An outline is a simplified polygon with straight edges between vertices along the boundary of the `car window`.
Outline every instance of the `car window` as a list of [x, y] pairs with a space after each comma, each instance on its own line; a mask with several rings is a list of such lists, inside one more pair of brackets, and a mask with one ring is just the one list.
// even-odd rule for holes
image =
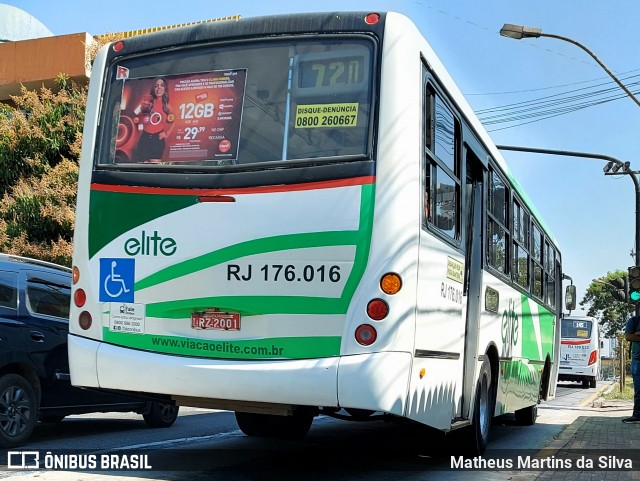
[[70, 299], [70, 287], [52, 283], [36, 281], [28, 281], [26, 289], [26, 298], [29, 309], [32, 313], [66, 319], [69, 317]]
[[18, 296], [17, 293], [17, 273], [14, 272], [0, 271], [0, 307], [3, 307], [13, 309], [17, 309]]

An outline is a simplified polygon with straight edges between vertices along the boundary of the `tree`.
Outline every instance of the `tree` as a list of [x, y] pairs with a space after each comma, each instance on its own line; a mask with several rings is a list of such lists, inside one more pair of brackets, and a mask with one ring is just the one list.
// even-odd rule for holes
[[587, 315], [600, 319], [600, 323], [604, 329], [605, 337], [613, 337], [618, 333], [623, 331], [627, 319], [633, 314], [634, 307], [626, 302], [617, 301], [614, 297], [614, 291], [617, 289], [609, 283], [615, 279], [622, 279], [627, 275], [626, 271], [617, 270], [609, 273], [604, 277], [597, 281], [592, 281], [587, 290], [584, 297], [580, 302], [580, 306], [588, 306]]
[[86, 87], [79, 87], [62, 75], [56, 80], [58, 92], [42, 87], [39, 91], [30, 91], [23, 87], [20, 96], [11, 97], [16, 106], [0, 105], [0, 222], [0, 249], [6, 253], [38, 258], [67, 265], [71, 264], [73, 228], [79, 157], [86, 99]]
[[[72, 258], [73, 235], [79, 160], [86, 103], [87, 87], [76, 85], [63, 74], [57, 77], [55, 89], [42, 88], [36, 91], [30, 91], [23, 87], [20, 95], [12, 97], [12, 105], [0, 103], [0, 252], [36, 258], [70, 266]], [[118, 38], [120, 34], [108, 34], [97, 38], [92, 44], [87, 45], [88, 61], [92, 62], [101, 46]]]

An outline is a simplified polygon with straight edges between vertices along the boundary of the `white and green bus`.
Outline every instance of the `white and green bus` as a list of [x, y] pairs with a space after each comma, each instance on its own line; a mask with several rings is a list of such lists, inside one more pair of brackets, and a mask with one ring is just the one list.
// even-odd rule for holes
[[484, 451], [492, 417], [513, 412], [522, 423], [535, 423], [537, 403], [554, 395], [557, 377], [562, 275], [560, 253], [556, 242], [432, 49], [411, 21], [398, 13], [320, 13], [287, 15], [205, 23], [126, 39], [104, 47], [95, 60], [89, 92], [78, 191], [69, 351], [73, 385], [165, 395], [178, 404], [234, 410], [241, 431], [252, 436], [303, 436], [319, 413], [347, 419], [405, 418], [446, 432], [464, 428], [471, 452]]

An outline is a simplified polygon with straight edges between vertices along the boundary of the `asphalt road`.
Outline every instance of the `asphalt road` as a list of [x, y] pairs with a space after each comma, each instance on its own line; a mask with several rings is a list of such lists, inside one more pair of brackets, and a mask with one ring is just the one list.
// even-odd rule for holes
[[[360, 423], [346, 422], [324, 417], [316, 418], [308, 436], [298, 442], [248, 438], [237, 429], [233, 413], [183, 408], [176, 424], [170, 429], [149, 429], [138, 415], [108, 414], [75, 416], [55, 425], [39, 424], [29, 444], [20, 450], [52, 454], [59, 463], [69, 462], [74, 455], [77, 463], [94, 461], [99, 467], [103, 455], [114, 456], [117, 463], [139, 462], [153, 469], [136, 471], [60, 471], [40, 470], [24, 471], [8, 470], [0, 471], [0, 478], [27, 481], [32, 479], [40, 481], [91, 481], [109, 479], [128, 481], [143, 479], [165, 481], [181, 480], [198, 481], [212, 478], [227, 481], [255, 479], [300, 480], [359, 480], [376, 481], [386, 479], [403, 480], [426, 479], [476, 481], [479, 472], [450, 469], [451, 455], [455, 450], [455, 441], [440, 434], [411, 426], [380, 422]], [[517, 426], [512, 417], [506, 416], [494, 421], [488, 456], [499, 457], [516, 446], [521, 452], [533, 455], [546, 446], [569, 424], [587, 409], [579, 406], [594, 396], [596, 389], [583, 389], [576, 382], [559, 385], [556, 400], [540, 405], [538, 423], [530, 427]], [[510, 480], [514, 475], [507, 472], [482, 472], [483, 479]], [[5, 453], [0, 464], [7, 465]]]

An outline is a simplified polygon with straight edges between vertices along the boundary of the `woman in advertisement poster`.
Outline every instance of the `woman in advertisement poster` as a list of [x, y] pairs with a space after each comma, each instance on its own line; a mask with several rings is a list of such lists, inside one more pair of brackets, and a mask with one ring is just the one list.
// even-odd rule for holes
[[165, 140], [169, 135], [173, 126], [174, 116], [169, 106], [169, 90], [167, 80], [161, 77], [156, 79], [150, 89], [149, 94], [144, 95], [142, 101], [134, 111], [138, 120], [138, 127], [142, 132], [139, 139], [136, 152], [136, 162], [162, 161], [165, 148]]

